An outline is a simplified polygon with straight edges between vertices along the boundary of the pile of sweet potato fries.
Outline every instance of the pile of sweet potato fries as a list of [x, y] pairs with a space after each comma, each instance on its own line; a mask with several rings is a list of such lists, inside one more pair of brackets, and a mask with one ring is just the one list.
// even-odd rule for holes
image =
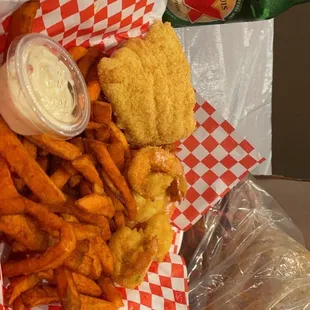
[[[97, 76], [97, 64], [102, 54], [94, 48], [72, 47], [69, 52], [78, 65], [86, 81], [91, 101], [91, 118], [85, 132], [69, 141], [59, 140], [46, 135], [22, 137], [13, 133], [1, 117], [0, 119], [0, 230], [2, 234], [2, 240], [11, 246], [11, 253], [8, 260], [2, 264], [3, 276], [8, 277], [11, 282], [5, 293], [6, 304], [17, 310], [60, 301], [65, 309], [117, 309], [123, 305], [122, 299], [111, 279], [113, 271], [113, 257], [106, 242], [114, 231], [122, 227], [136, 215], [136, 204], [123, 174], [131, 159], [131, 152], [125, 136], [112, 120], [111, 104], [105, 102]], [[19, 35], [31, 32], [34, 18], [40, 1], [29, 1], [21, 6], [12, 16], [9, 28], [8, 43]]]
[[[110, 277], [113, 271], [113, 257], [106, 243], [113, 231], [125, 225], [125, 218], [134, 218], [136, 211], [135, 201], [122, 173], [123, 169], [130, 161], [130, 150], [125, 137], [118, 127], [111, 120], [112, 113], [110, 104], [95, 100], [92, 104], [92, 116], [88, 127], [82, 135], [69, 141], [55, 139], [46, 135], [23, 137], [14, 134], [1, 118], [0, 123], [0, 229], [4, 234], [3, 239], [12, 246], [12, 254], [7, 262], [2, 264], [3, 275], [9, 277], [11, 283], [7, 291], [8, 304], [17, 309], [61, 301], [66, 309], [113, 309], [122, 306], [122, 300]], [[79, 63], [86, 63], [82, 60], [94, 51], [91, 48]], [[92, 84], [88, 83], [90, 95], [94, 96]], [[82, 48], [70, 49], [71, 52], [84, 49]]]

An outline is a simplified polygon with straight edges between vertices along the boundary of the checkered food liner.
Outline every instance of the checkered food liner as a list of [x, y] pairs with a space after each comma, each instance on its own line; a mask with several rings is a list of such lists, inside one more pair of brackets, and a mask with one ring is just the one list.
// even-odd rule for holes
[[[169, 254], [163, 263], [159, 264], [153, 263], [144, 282], [135, 290], [120, 289], [125, 305], [124, 309], [188, 309], [188, 293], [186, 268], [184, 261], [178, 254], [182, 241], [183, 231], [188, 229], [214, 204], [219, 200], [243, 177], [263, 160], [248, 142], [244, 139], [240, 138], [232, 126], [219, 115], [212, 106], [197, 94], [197, 103], [195, 109], [195, 115], [197, 122], [197, 128], [193, 135], [181, 142], [179, 156], [183, 163], [189, 185], [189, 189], [186, 199], [176, 210], [172, 218], [172, 222], [175, 235]], [[95, 1], [75, 0], [41, 0], [41, 7], [37, 12], [33, 31], [48, 35], [67, 48], [71, 46], [95, 46], [107, 52], [112, 51], [115, 47], [128, 38], [142, 35], [147, 32], [151, 23], [156, 19], [160, 19], [165, 7], [165, 1], [145, 0], [99, 0]], [[10, 17], [6, 16], [0, 22], [0, 55], [3, 55], [6, 45], [6, 30], [8, 26]], [[59, 306], [39, 306], [33, 309], [60, 310]], [[3, 295], [0, 293], [0, 310], [3, 303]]]
[[177, 208], [172, 217], [172, 221], [174, 225], [184, 231], [193, 226], [210, 207], [214, 205], [222, 198], [242, 179], [252, 170], [264, 160], [248, 141], [240, 136], [238, 132], [205, 100], [196, 92], [195, 118], [197, 121], [197, 127], [194, 133], [186, 139], [182, 140], [179, 146], [181, 150], [177, 154], [182, 162], [184, 167], [188, 184], [188, 190], [185, 201]]
[[[156, 19], [160, 19], [165, 9], [165, 1], [161, 0], [90, 0], [40, 0], [41, 6], [37, 13], [32, 31], [48, 35], [65, 47], [68, 48], [72, 46], [96, 46], [102, 50], [108, 51], [130, 37], [135, 37], [147, 32], [150, 24]], [[9, 22], [10, 17], [9, 15], [2, 18], [0, 26], [0, 53], [3, 53], [6, 46], [6, 32]]]

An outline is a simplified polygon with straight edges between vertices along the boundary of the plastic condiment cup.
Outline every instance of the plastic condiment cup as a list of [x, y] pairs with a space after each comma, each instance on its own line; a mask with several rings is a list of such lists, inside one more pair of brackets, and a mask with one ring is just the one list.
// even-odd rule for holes
[[[8, 50], [6, 62], [0, 69], [0, 114], [12, 130], [21, 135], [34, 135], [46, 133], [50, 135], [64, 139], [69, 139], [79, 134], [86, 128], [90, 115], [90, 102], [85, 81], [78, 67], [67, 51], [60, 45], [50, 38], [44, 35], [33, 33], [15, 39], [11, 44]], [[46, 49], [58, 58], [68, 69], [71, 75], [70, 80], [66, 86], [70, 92], [70, 103], [74, 105], [70, 115], [54, 115], [52, 111], [45, 106], [31, 80], [32, 69], [29, 63], [29, 56], [34, 46], [41, 46]], [[51, 78], [47, 81], [43, 79], [46, 77], [42, 74], [42, 83], [50, 83]], [[37, 70], [45, 69], [37, 66]], [[55, 79], [57, 79], [57, 72], [55, 72]], [[55, 85], [54, 80], [51, 84]]]

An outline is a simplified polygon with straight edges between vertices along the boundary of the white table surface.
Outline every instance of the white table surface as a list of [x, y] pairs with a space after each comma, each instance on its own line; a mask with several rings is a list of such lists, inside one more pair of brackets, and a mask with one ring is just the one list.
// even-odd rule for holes
[[227, 119], [267, 160], [258, 167], [254, 173], [259, 174], [271, 174], [271, 140], [272, 136], [271, 127], [271, 106], [272, 84], [273, 52], [273, 21], [262, 21], [264, 22], [240, 23], [225, 25], [212, 25], [177, 29], [186, 53], [192, 67], [192, 76], [195, 89]]

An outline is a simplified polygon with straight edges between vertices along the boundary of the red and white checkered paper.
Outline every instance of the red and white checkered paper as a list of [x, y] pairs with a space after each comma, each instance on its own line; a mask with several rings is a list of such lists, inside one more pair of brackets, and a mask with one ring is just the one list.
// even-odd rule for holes
[[232, 188], [253, 169], [264, 160], [247, 140], [241, 137], [237, 131], [205, 100], [196, 93], [195, 119], [197, 120], [197, 129], [191, 136], [181, 142], [180, 146], [181, 150], [177, 155], [183, 163], [187, 181], [189, 186], [185, 201], [177, 208], [172, 217], [173, 224], [185, 231], [195, 224], [208, 209], [219, 201]]
[[154, 262], [151, 266], [143, 283], [135, 290], [120, 289], [123, 297], [125, 306], [121, 309], [128, 309], [141, 310], [154, 309], [158, 310], [167, 309], [172, 310], [177, 309], [181, 310], [189, 309], [188, 304], [188, 294], [187, 271], [184, 261], [182, 257], [172, 253], [169, 254], [162, 263], [158, 264]]
[[[245, 139], [241, 139], [232, 126], [219, 115], [212, 106], [197, 95], [197, 103], [195, 109], [195, 117], [197, 121], [197, 129], [194, 134], [180, 143], [181, 150], [178, 155], [183, 162], [189, 187], [186, 199], [176, 210], [172, 218], [173, 229], [175, 233], [173, 242], [168, 255], [164, 262], [160, 264], [153, 263], [144, 282], [136, 290], [130, 290], [119, 288], [122, 293], [125, 305], [124, 309], [188, 309], [188, 298], [187, 273], [184, 261], [178, 254], [182, 241], [183, 231], [188, 229], [213, 205], [219, 200], [243, 177], [263, 160], [249, 143]], [[161, 17], [154, 9], [156, 5], [154, 0], [99, 0], [95, 1], [77, 0], [41, 0], [41, 7], [37, 13], [33, 30], [50, 36], [67, 48], [71, 46], [95, 46], [109, 53], [118, 45], [128, 38], [142, 35], [147, 32], [152, 21]], [[0, 55], [2, 55], [6, 45], [6, 31], [11, 17], [7, 16], [0, 21]], [[60, 310], [59, 306], [41, 306], [33, 309], [46, 310]], [[3, 297], [0, 293], [0, 309], [2, 309]]]
[[[123, 41], [130, 37], [136, 37], [147, 32], [150, 24], [155, 18], [160, 19], [161, 16], [154, 12], [155, 0], [98, 0], [94, 1], [88, 0], [41, 0], [41, 6], [37, 13], [33, 27], [33, 31], [48, 35], [65, 47], [68, 48], [72, 46], [96, 46], [101, 49], [107, 51], [119, 44]], [[0, 26], [0, 53], [4, 52], [6, 45], [6, 36], [5, 32], [8, 27], [10, 17], [4, 18]]]

